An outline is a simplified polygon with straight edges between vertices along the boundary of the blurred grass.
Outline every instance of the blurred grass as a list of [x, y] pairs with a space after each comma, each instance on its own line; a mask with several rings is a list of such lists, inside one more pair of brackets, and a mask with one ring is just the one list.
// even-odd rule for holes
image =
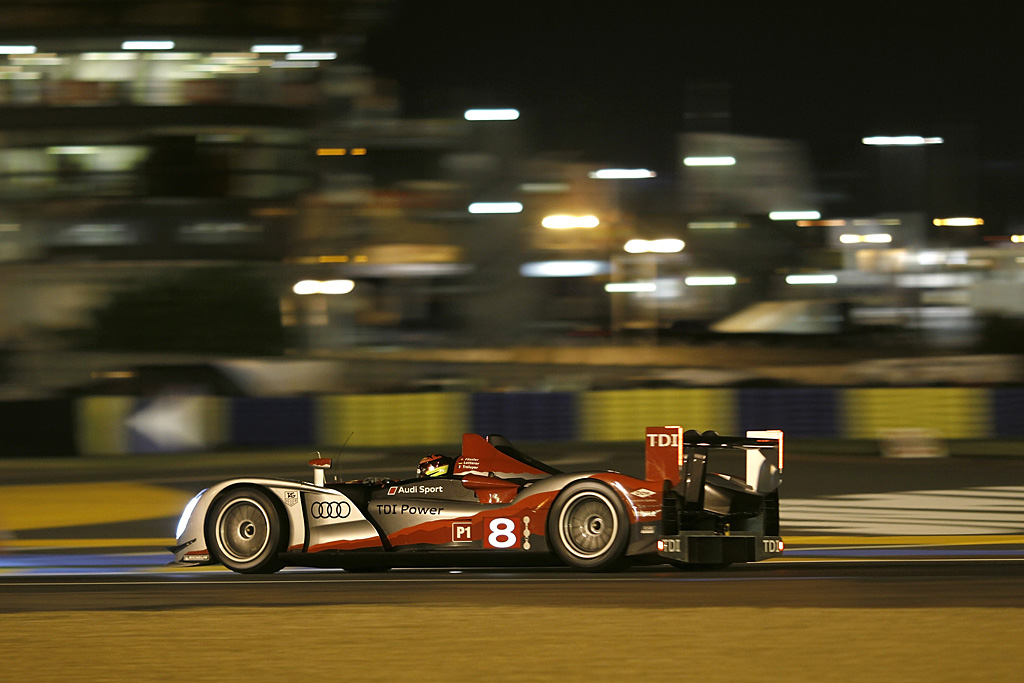
[[57, 527], [80, 526], [169, 517], [179, 515], [191, 496], [186, 492], [166, 487], [122, 482], [95, 482], [91, 483], [58, 483], [6, 486], [0, 487], [0, 518], [8, 531], [19, 531]]
[[973, 608], [891, 609], [742, 608], [632, 608], [469, 606], [455, 604], [355, 605], [306, 608], [197, 608], [163, 611], [44, 612], [4, 614], [0, 640], [0, 669], [7, 680], [57, 681], [78, 680], [210, 680], [227, 681], [323, 678], [366, 681], [576, 681], [580, 680], [705, 681], [862, 681], [1017, 680], [1024, 667], [1024, 610]]

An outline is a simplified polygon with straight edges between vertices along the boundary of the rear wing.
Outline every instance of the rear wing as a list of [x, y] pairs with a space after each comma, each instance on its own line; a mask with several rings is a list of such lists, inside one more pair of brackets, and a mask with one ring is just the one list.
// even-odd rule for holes
[[783, 434], [780, 430], [748, 431], [744, 437], [718, 435], [714, 431], [699, 432], [676, 426], [647, 427], [645, 444], [646, 480], [658, 482], [668, 480], [672, 489], [682, 482], [703, 481], [708, 453], [714, 449], [737, 449], [746, 451], [746, 470], [744, 483], [755, 492], [766, 493], [774, 490], [780, 485], [783, 466]]

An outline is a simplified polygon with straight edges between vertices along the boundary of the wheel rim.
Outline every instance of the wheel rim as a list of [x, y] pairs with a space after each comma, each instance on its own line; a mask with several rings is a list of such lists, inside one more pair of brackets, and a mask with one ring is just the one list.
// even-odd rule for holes
[[270, 522], [266, 510], [254, 500], [244, 498], [230, 502], [221, 512], [217, 521], [217, 536], [220, 549], [232, 561], [244, 563], [258, 558], [268, 546], [270, 534]]
[[618, 532], [618, 518], [610, 502], [602, 495], [590, 492], [582, 492], [570, 498], [562, 509], [559, 519], [560, 536], [566, 549], [577, 557], [585, 559], [597, 558], [607, 552], [614, 542]]

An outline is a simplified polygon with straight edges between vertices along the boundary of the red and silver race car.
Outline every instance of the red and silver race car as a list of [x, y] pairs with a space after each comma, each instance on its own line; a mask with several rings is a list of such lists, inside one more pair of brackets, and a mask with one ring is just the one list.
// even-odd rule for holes
[[[647, 428], [644, 480], [612, 471], [563, 473], [520, 452], [501, 436], [464, 435], [458, 458], [426, 457], [416, 479], [325, 482], [330, 459], [313, 459], [313, 483], [254, 478], [227, 480], [197, 494], [186, 507], [176, 530], [175, 563], [184, 565], [220, 563], [239, 573], [269, 573], [291, 565], [370, 570], [397, 566], [540, 565], [556, 560], [583, 571], [611, 570], [636, 562], [723, 567], [731, 563], [755, 561], [781, 554], [778, 493], [783, 463], [782, 432], [750, 432], [742, 438], [670, 427]], [[707, 471], [708, 457], [723, 458], [731, 452], [743, 474], [715, 474]]]

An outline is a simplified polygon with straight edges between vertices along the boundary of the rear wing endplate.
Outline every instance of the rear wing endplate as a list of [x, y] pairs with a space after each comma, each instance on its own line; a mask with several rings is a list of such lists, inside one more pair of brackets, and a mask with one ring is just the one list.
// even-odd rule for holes
[[722, 436], [712, 431], [702, 433], [677, 426], [647, 427], [645, 445], [646, 481], [670, 481], [672, 487], [692, 478], [703, 479], [703, 472], [697, 473], [694, 469], [703, 469], [707, 453], [713, 449], [738, 449], [746, 451], [746, 485], [759, 492], [769, 492], [779, 485], [783, 463], [783, 434], [780, 430], [748, 431], [745, 436]]

